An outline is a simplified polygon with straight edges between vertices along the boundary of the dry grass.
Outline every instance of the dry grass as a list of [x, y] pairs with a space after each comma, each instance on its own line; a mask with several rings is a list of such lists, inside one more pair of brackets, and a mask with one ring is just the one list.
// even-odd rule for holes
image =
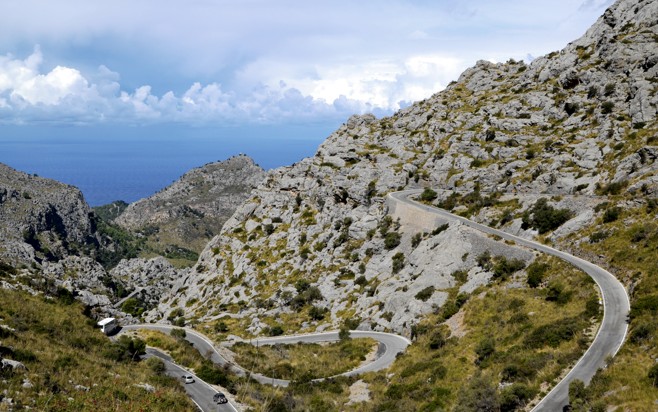
[[[107, 354], [112, 342], [95, 327], [95, 322], [82, 314], [82, 307], [76, 303], [67, 306], [56, 301], [32, 296], [22, 292], [0, 289], [0, 323], [14, 329], [13, 333], [4, 329], [0, 343], [3, 353], [2, 357], [21, 361], [27, 366], [27, 371], [3, 372], [2, 388], [7, 391], [3, 396], [13, 399], [17, 410], [26, 407], [42, 411], [169, 411], [174, 410], [191, 411], [195, 410], [176, 379], [157, 375], [141, 363], [129, 361], [116, 362]], [[147, 383], [155, 387], [156, 391], [151, 393], [134, 385], [140, 383]], [[33, 384], [31, 388], [22, 387], [27, 379]]]
[[371, 339], [358, 338], [330, 344], [302, 344], [280, 345], [264, 345], [257, 347], [247, 343], [238, 343], [231, 348], [236, 354], [235, 362], [253, 371], [274, 378], [303, 381], [333, 376], [346, 372], [356, 367], [366, 359], [367, 354], [376, 349], [377, 345], [375, 341]]

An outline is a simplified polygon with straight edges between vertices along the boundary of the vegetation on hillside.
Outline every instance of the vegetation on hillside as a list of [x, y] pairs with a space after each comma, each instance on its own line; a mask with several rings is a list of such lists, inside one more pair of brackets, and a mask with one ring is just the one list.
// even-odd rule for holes
[[[95, 321], [85, 316], [83, 307], [71, 299], [36, 296], [13, 290], [0, 289], [0, 350], [2, 358], [21, 362], [26, 369], [1, 368], [0, 372], [5, 392], [0, 393], [0, 398], [11, 399], [15, 409], [27, 408], [46, 411], [142, 411], [146, 408], [150, 411], [194, 411], [194, 406], [185, 394], [177, 380], [156, 372], [139, 362], [139, 354], [143, 352], [144, 341], [123, 337], [114, 343], [99, 331]], [[145, 385], [151, 385], [155, 391], [146, 390]]]
[[268, 345], [255, 346], [248, 343], [239, 343], [232, 346], [230, 350], [236, 353], [236, 363], [252, 371], [269, 377], [304, 382], [319, 378], [334, 376], [348, 371], [357, 367], [376, 346], [376, 342], [371, 339], [346, 339], [334, 344], [312, 344]]

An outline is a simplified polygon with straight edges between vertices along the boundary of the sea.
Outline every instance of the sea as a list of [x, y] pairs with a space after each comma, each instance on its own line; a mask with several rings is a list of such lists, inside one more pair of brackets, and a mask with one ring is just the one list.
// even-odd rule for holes
[[181, 126], [136, 127], [71, 128], [20, 126], [0, 128], [0, 162], [24, 172], [56, 180], [79, 187], [90, 206], [98, 206], [121, 200], [129, 203], [151, 195], [175, 181], [183, 174], [191, 169], [215, 161], [221, 161], [238, 154], [247, 154], [266, 170], [292, 164], [306, 157], [313, 156], [318, 147], [337, 126], [332, 124], [315, 125], [188, 128]]

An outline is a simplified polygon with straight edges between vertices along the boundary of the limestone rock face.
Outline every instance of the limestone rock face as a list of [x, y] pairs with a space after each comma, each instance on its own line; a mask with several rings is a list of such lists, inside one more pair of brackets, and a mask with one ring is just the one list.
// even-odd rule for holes
[[156, 232], [150, 237], [158, 237], [164, 244], [200, 250], [207, 241], [220, 231], [223, 224], [244, 201], [255, 186], [263, 179], [265, 172], [247, 156], [239, 155], [222, 162], [210, 163], [188, 172], [172, 184], [152, 196], [130, 204], [114, 221], [122, 227], [133, 230], [147, 228], [147, 232]]
[[[246, 330], [260, 334], [267, 325], [278, 324], [303, 331], [339, 325], [344, 318], [358, 318], [363, 328], [404, 331], [429, 312], [444, 304], [453, 288], [468, 294], [489, 283], [492, 274], [478, 264], [478, 255], [486, 252], [531, 261], [533, 254], [452, 224], [441, 233], [433, 234], [439, 223], [401, 224], [387, 218], [386, 194], [404, 188], [428, 187], [475, 197], [498, 196], [508, 202], [507, 217], [502, 209], [483, 210], [472, 218], [530, 238], [537, 232], [522, 228], [521, 215], [543, 196], [557, 207], [569, 208], [575, 217], [550, 238], [556, 241], [594, 223], [599, 216], [590, 209], [598, 202], [581, 202], [578, 196], [593, 195], [611, 183], [620, 182], [636, 193], [658, 193], [655, 164], [658, 96], [654, 81], [658, 76], [658, 1], [619, 0], [586, 34], [561, 50], [527, 63], [512, 61], [496, 64], [480, 61], [444, 90], [381, 120], [372, 115], [352, 116], [320, 145], [315, 156], [270, 172], [205, 248], [194, 268], [178, 279], [153, 316], [166, 317], [173, 309], [184, 308], [185, 317], [209, 322], [230, 315], [243, 319]], [[310, 306], [327, 309], [325, 316], [309, 317]], [[459, 210], [468, 214], [468, 205]]]
[[131, 290], [139, 292], [134, 296], [149, 307], [157, 306], [162, 296], [168, 293], [174, 281], [180, 276], [187, 272], [183, 269], [180, 270], [175, 268], [164, 257], [156, 257], [151, 259], [145, 259], [141, 258], [121, 260], [118, 265], [109, 272], [111, 278], [126, 285]]
[[90, 214], [90, 210], [79, 190], [75, 187], [15, 170], [0, 163], [0, 255], [11, 264], [29, 264], [37, 260], [57, 260], [75, 253], [76, 249], [95, 242], [93, 236], [94, 229]]

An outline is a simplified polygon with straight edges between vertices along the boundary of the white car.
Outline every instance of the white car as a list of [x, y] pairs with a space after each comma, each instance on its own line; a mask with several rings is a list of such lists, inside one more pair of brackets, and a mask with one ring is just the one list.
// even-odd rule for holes
[[184, 375], [181, 377], [185, 383], [186, 384], [194, 383], [195, 381], [194, 377], [191, 375]]

